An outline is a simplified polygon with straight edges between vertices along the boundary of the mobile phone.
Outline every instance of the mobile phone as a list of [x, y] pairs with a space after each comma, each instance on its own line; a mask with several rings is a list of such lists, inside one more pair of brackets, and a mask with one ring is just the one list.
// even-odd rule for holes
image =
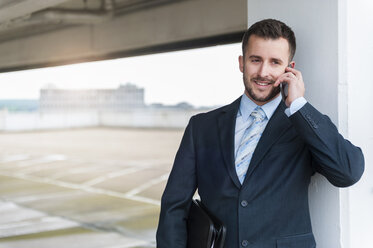
[[[282, 82], [279, 87], [280, 87], [281, 94], [283, 102], [284, 100], [285, 102], [288, 93], [287, 84], [286, 82]], [[289, 63], [288, 67], [292, 68], [292, 67]]]
[[280, 89], [283, 102], [284, 101], [286, 100], [287, 94], [287, 84], [285, 83], [280, 83]]

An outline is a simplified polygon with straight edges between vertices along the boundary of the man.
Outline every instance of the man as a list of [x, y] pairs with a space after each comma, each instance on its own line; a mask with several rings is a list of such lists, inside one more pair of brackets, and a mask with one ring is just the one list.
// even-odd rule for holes
[[[245, 89], [244, 94], [231, 104], [210, 112], [193, 116], [186, 129], [165, 190], [163, 195], [157, 237], [157, 248], [186, 248], [186, 220], [193, 195], [197, 188], [203, 204], [227, 226], [226, 248], [250, 247], [261, 248], [289, 247], [304, 248], [312, 248], [316, 246], [311, 227], [308, 202], [308, 188], [311, 177], [316, 171], [323, 175], [335, 186], [346, 187], [356, 183], [360, 178], [364, 169], [364, 159], [361, 150], [342, 137], [328, 117], [323, 115], [304, 99], [305, 88], [301, 72], [295, 69], [294, 55], [296, 46], [294, 32], [287, 26], [278, 20], [268, 19], [256, 23], [249, 28], [242, 39], [243, 55], [239, 57], [239, 66], [242, 73]], [[282, 101], [279, 87], [281, 83], [288, 85], [288, 96]]]

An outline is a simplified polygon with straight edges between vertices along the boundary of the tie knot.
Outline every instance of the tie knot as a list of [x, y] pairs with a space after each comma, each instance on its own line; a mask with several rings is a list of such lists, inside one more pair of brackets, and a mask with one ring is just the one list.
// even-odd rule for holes
[[252, 116], [254, 119], [254, 121], [261, 121], [265, 119], [266, 117], [266, 115], [262, 108], [258, 106], [259, 107], [256, 107], [253, 111], [250, 116]]

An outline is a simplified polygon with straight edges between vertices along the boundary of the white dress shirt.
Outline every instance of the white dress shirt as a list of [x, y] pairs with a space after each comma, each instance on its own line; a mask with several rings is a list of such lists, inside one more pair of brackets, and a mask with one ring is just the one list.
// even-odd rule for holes
[[[241, 140], [245, 131], [251, 124], [253, 120], [250, 116], [251, 112], [258, 106], [245, 94], [243, 94], [241, 100], [240, 106], [237, 115], [236, 119], [235, 132], [235, 156], [236, 156], [238, 148], [241, 142]], [[269, 102], [261, 106], [266, 115], [265, 125], [266, 125], [280, 103], [282, 99], [280, 94]], [[300, 97], [293, 101], [290, 107], [285, 110], [285, 114], [289, 117], [303, 107], [307, 102], [304, 97]]]

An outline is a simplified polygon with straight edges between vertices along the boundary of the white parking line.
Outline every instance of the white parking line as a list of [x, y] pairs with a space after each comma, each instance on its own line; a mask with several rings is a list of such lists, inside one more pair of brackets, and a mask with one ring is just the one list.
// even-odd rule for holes
[[75, 192], [67, 191], [65, 192], [55, 192], [48, 194], [41, 194], [35, 195], [21, 196], [12, 198], [13, 201], [19, 203], [24, 203], [36, 201], [45, 200], [51, 200], [51, 199], [64, 197], [71, 196], [75, 194], [79, 195], [79, 192]]
[[139, 168], [129, 168], [114, 172], [109, 173], [106, 175], [98, 177], [83, 183], [83, 185], [88, 186], [92, 186], [113, 178], [118, 177], [132, 173], [140, 171], [146, 169], [141, 167]]
[[0, 163], [6, 163], [13, 162], [17, 161], [26, 160], [30, 158], [30, 155], [26, 154], [16, 154], [14, 155], [10, 155], [4, 156], [4, 157], [0, 159]]
[[169, 173], [168, 173], [156, 178], [155, 178], [131, 190], [126, 193], [125, 193], [128, 197], [132, 197], [137, 194], [138, 194], [143, 191], [159, 183], [167, 180], [169, 176]]
[[92, 193], [101, 194], [108, 196], [116, 197], [124, 199], [132, 200], [152, 204], [158, 206], [160, 205], [160, 201], [155, 200], [150, 198], [143, 197], [132, 195], [128, 195], [124, 193], [108, 190], [97, 188], [92, 187], [79, 184], [65, 182], [48, 178], [44, 178], [28, 175], [22, 173], [0, 172], [0, 175], [5, 176], [22, 179], [40, 183], [45, 183], [53, 185], [67, 188], [80, 190]]
[[38, 164], [42, 164], [54, 162], [58, 161], [62, 161], [66, 160], [66, 156], [59, 154], [51, 154], [37, 159], [22, 161], [17, 164], [17, 167], [26, 167]]
[[52, 161], [50, 165], [46, 166], [45, 163], [39, 164], [35, 166], [31, 166], [27, 168], [22, 168], [22, 173], [27, 174], [28, 174], [44, 170], [47, 170], [53, 168], [57, 168], [62, 165], [58, 164], [56, 164]]
[[[48, 176], [51, 179], [59, 179], [57, 178], [63, 177], [67, 175], [69, 175], [70, 171], [70, 170], [63, 169], [61, 168], [62, 171], [60, 171]], [[81, 161], [70, 161], [69, 159], [68, 163], [69, 161], [68, 167], [73, 167], [83, 165], [81, 164], [86, 164], [85, 162]], [[24, 173], [24, 170], [23, 171]]]
[[77, 222], [66, 219], [61, 217], [55, 216], [49, 216], [42, 212], [32, 209], [23, 207], [18, 205], [14, 203], [4, 202], [0, 201], [0, 213], [2, 217], [0, 221], [0, 238], [21, 235], [29, 234], [48, 231], [70, 228], [80, 226]]

